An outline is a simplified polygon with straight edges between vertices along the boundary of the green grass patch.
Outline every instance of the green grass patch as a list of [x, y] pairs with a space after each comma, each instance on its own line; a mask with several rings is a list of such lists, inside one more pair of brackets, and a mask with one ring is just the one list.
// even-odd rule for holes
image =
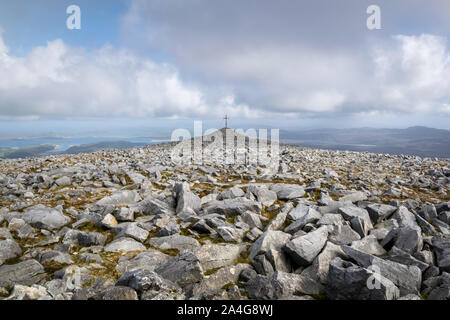
[[206, 276], [208, 276], [213, 274], [222, 268], [223, 267], [217, 267], [219, 268], [215, 268], [205, 271], [204, 274]]
[[233, 282], [229, 282], [231, 283], [228, 283], [221, 287], [223, 288], [220, 289], [227, 290], [235, 286], [236, 284]]
[[6, 298], [10, 296], [13, 290], [13, 286], [6, 286], [5, 288], [4, 286], [5, 292], [1, 291], [0, 292], [0, 297]]

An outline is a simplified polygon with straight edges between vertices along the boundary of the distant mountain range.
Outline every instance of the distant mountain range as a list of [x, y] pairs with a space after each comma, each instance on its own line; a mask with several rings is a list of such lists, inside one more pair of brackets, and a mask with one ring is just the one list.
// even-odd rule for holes
[[125, 141], [103, 141], [103, 142], [84, 144], [73, 146], [64, 151], [58, 152], [54, 152], [56, 145], [52, 144], [45, 144], [37, 146], [9, 148], [0, 148], [0, 158], [10, 159], [19, 158], [34, 157], [49, 154], [49, 153], [56, 154], [69, 154], [88, 153], [106, 149], [123, 149], [139, 147], [143, 147], [149, 144], [147, 143], [136, 143]]
[[[415, 155], [425, 157], [450, 158], [450, 131], [417, 126], [404, 129], [384, 129], [366, 128], [334, 129], [288, 130], [280, 130], [280, 138], [281, 142], [313, 148], [337, 150], [366, 151], [376, 153], [399, 154]], [[56, 154], [68, 154], [87, 153], [105, 149], [124, 149], [145, 146], [149, 143], [137, 143], [126, 141], [103, 141], [94, 143], [75, 145], [63, 151], [55, 152], [55, 145], [49, 144], [10, 148], [0, 148], [0, 158], [21, 158], [38, 156], [51, 153]]]
[[125, 149], [141, 147], [149, 145], [145, 143], [134, 143], [126, 141], [105, 141], [103, 142], [94, 143], [88, 144], [84, 144], [76, 146], [71, 147], [65, 151], [59, 152], [61, 154], [70, 154], [87, 153], [94, 152], [99, 150], [108, 149]]
[[321, 129], [290, 131], [280, 131], [280, 138], [283, 142], [301, 145], [307, 147], [337, 150], [366, 151], [376, 153], [403, 154], [425, 157], [429, 157], [450, 158], [450, 131], [425, 127], [417, 126], [404, 129], [386, 129], [364, 128], [340, 129]]

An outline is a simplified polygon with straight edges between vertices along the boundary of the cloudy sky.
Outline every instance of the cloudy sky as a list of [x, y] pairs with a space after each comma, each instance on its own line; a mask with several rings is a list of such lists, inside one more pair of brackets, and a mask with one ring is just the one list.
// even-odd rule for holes
[[[18, 0], [12, 1], [0, 0], [0, 124], [21, 122], [40, 123], [50, 120], [115, 119], [151, 119], [168, 123], [173, 119], [219, 119], [225, 114], [254, 123], [268, 121], [274, 126], [293, 125], [324, 127], [401, 127], [421, 125], [450, 129], [450, 1], [446, 0], [276, 0], [243, 0], [237, 1], [213, 0]], [[66, 9], [71, 3], [81, 7], [81, 30], [67, 30], [66, 25]], [[366, 27], [367, 7], [376, 3], [381, 9], [381, 30], [370, 30]]]

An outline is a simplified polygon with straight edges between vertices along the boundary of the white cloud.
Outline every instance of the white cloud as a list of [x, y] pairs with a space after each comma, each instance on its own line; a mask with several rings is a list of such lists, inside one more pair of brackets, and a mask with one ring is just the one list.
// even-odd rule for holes
[[[402, 35], [422, 29], [430, 32], [441, 30], [444, 35], [448, 21], [448, 1], [439, 1], [428, 7], [418, 0], [413, 2], [407, 7], [388, 0], [382, 0], [380, 4], [384, 11], [391, 13], [383, 15], [383, 30], [372, 32], [365, 27], [365, 11], [370, 1], [354, 0], [344, 4], [327, 1], [284, 1], [280, 2], [247, 0], [237, 3], [200, 0], [187, 2], [180, 0], [175, 2], [132, 0], [130, 9], [122, 21], [123, 34], [136, 34], [134, 41], [151, 49], [156, 48], [168, 53], [182, 74], [189, 74], [210, 87], [204, 94], [209, 94], [213, 85], [231, 88], [237, 104], [243, 104], [265, 113], [274, 113], [301, 117], [312, 114], [321, 117], [336, 114], [368, 114], [372, 111], [390, 112], [396, 115], [427, 114], [448, 114], [446, 106], [450, 100], [450, 83], [449, 50], [446, 43], [447, 37], [430, 34], [416, 35]], [[413, 29], [410, 23], [413, 18], [417, 23]], [[422, 12], [422, 16], [417, 16], [418, 9]]]
[[[195, 61], [190, 61], [189, 68], [183, 63], [177, 66], [156, 62], [138, 55], [129, 50], [106, 47], [99, 50], [87, 51], [69, 46], [61, 40], [50, 41], [44, 46], [33, 48], [24, 58], [11, 55], [0, 34], [0, 119], [34, 119], [38, 117], [63, 117], [86, 116], [113, 117], [218, 118], [227, 113], [232, 117], [250, 118], [261, 117], [293, 117], [307, 114], [326, 115], [341, 113], [370, 115], [385, 112], [418, 114], [423, 113], [449, 115], [450, 87], [450, 56], [445, 38], [431, 35], [410, 36], [398, 35], [377, 43], [377, 47], [367, 45], [362, 53], [339, 49], [322, 49], [318, 47], [295, 44], [272, 43], [256, 47], [248, 46], [239, 50], [218, 50], [213, 57], [200, 54]], [[204, 73], [192, 84], [182, 80], [184, 71], [193, 67]], [[196, 51], [192, 48], [185, 48], [191, 59]]]
[[11, 56], [0, 33], [0, 115], [2, 119], [33, 119], [44, 116], [57, 117], [91, 116], [108, 117], [165, 117], [169, 118], [192, 117], [218, 117], [227, 112], [234, 116], [243, 111], [249, 117], [255, 114], [245, 104], [235, 104], [233, 95], [226, 94], [213, 100], [205, 96], [203, 90], [197, 86], [184, 83], [176, 69], [169, 65], [156, 63], [148, 59], [140, 57], [127, 50], [118, 50], [112, 47], [105, 47], [100, 50], [88, 52], [80, 48], [70, 47], [61, 40], [49, 41], [46, 46], [37, 47], [24, 57]]
[[408, 36], [400, 35], [393, 37], [391, 45], [377, 50], [374, 56], [374, 61], [376, 73], [374, 94], [372, 104], [378, 108], [408, 112], [439, 112], [445, 109], [446, 102], [450, 101], [450, 54], [446, 46], [446, 38], [425, 34], [418, 36]]

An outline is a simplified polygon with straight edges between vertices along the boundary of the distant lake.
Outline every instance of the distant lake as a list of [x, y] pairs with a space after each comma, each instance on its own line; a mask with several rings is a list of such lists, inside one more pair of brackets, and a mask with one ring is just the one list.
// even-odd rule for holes
[[149, 145], [159, 143], [162, 138], [140, 137], [127, 138], [125, 137], [91, 137], [69, 138], [58, 138], [48, 137], [46, 138], [15, 139], [0, 140], [0, 147], [20, 147], [37, 146], [45, 144], [49, 144], [56, 145], [56, 149], [51, 152], [59, 152], [64, 151], [70, 148], [70, 147], [85, 144], [89, 144], [108, 141], [125, 141], [133, 143], [140, 143]]

